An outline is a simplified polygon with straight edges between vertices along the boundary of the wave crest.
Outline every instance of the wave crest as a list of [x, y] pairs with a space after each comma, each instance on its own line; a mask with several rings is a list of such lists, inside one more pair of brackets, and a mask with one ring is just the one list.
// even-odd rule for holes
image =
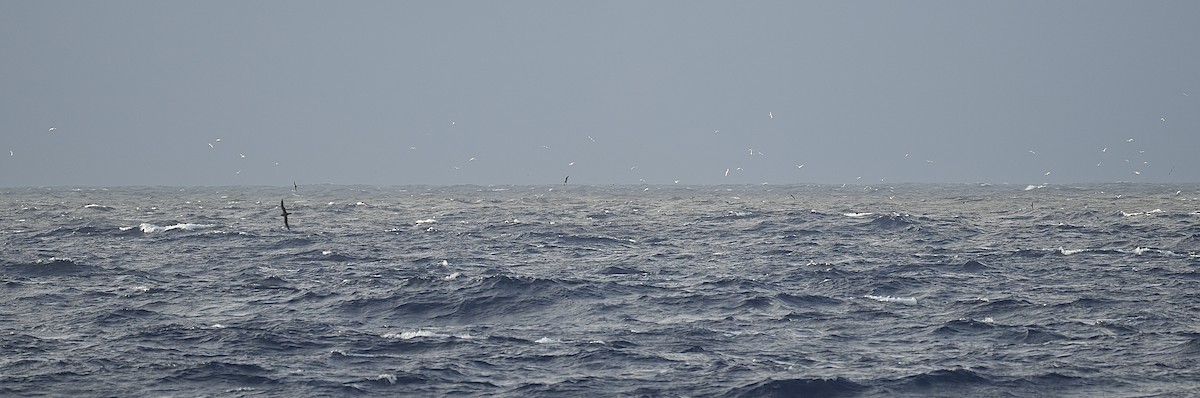
[[211, 228], [216, 225], [209, 224], [181, 223], [165, 226], [161, 226], [149, 223], [143, 223], [139, 225], [139, 229], [144, 233], [153, 233], [164, 232], [174, 230], [181, 230], [190, 231]]

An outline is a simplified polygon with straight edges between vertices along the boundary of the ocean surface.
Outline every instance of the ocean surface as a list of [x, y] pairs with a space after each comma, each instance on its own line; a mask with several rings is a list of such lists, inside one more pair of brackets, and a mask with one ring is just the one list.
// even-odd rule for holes
[[[3, 188], [0, 196], [0, 396], [204, 396], [223, 397], [330, 396], [528, 397], [545, 396], [747, 397], [1040, 396], [1171, 397], [1200, 395], [1200, 185], [1113, 184], [1080, 185], [710, 186], [370, 186], [224, 187]], [[284, 228], [279, 200], [287, 204], [291, 229]]]

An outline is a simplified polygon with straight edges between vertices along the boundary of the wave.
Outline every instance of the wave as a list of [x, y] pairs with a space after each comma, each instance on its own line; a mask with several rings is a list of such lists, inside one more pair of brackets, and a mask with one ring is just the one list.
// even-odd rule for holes
[[973, 371], [960, 368], [955, 369], [941, 369], [915, 375], [901, 379], [904, 386], [913, 389], [919, 389], [923, 390], [930, 389], [952, 389], [956, 387], [962, 387], [990, 383], [987, 378]]
[[1195, 355], [1200, 354], [1200, 337], [1193, 337], [1187, 341], [1173, 347], [1172, 351], [1180, 355], [1186, 356], [1193, 359]]
[[1154, 209], [1149, 211], [1141, 212], [1130, 212], [1120, 211], [1121, 215], [1125, 217], [1134, 217], [1139, 216], [1154, 215], [1163, 213], [1164, 211], [1160, 209]]
[[971, 335], [994, 330], [996, 327], [993, 323], [986, 320], [981, 321], [970, 319], [957, 319], [944, 323], [933, 331], [934, 334], [943, 335]]
[[864, 298], [870, 299], [882, 302], [895, 303], [907, 305], [917, 305], [918, 303], [916, 297], [901, 297], [885, 296], [867, 295], [863, 295]]
[[36, 234], [35, 237], [42, 238], [46, 238], [70, 236], [85, 235], [104, 234], [110, 232], [112, 229], [87, 225], [89, 226], [73, 227], [60, 227], [44, 232]]
[[156, 312], [142, 309], [122, 308], [102, 315], [95, 320], [97, 324], [109, 327], [117, 325], [121, 325], [142, 320], [155, 318], [161, 315]]
[[363, 297], [345, 300], [340, 303], [341, 310], [359, 314], [366, 317], [379, 316], [391, 319], [397, 317], [401, 319], [435, 319], [443, 321], [469, 320], [475, 324], [495, 319], [510, 319], [531, 316], [546, 316], [553, 313], [567, 313], [580, 310], [575, 303], [581, 300], [600, 299], [622, 291], [619, 285], [611, 283], [586, 283], [577, 281], [504, 275], [493, 275], [471, 278], [458, 277], [448, 280], [441, 274], [408, 278], [403, 289], [381, 296]]
[[223, 386], [231, 383], [238, 386], [272, 384], [278, 384], [282, 382], [271, 377], [274, 372], [255, 364], [250, 364], [215, 361], [210, 361], [183, 367], [170, 376], [164, 378], [164, 381], [171, 382], [185, 381], [192, 382], [208, 382]]
[[[325, 249], [314, 249], [299, 253], [295, 256], [300, 259], [308, 261], [348, 263], [349, 262], [368, 262], [373, 260], [369, 258], [360, 258]], [[304, 240], [294, 242], [290, 242], [283, 247], [303, 247], [312, 243]]]
[[447, 339], [451, 338], [466, 339], [472, 339], [476, 337], [467, 334], [454, 335], [443, 333], [434, 332], [429, 330], [421, 329], [408, 331], [397, 333], [391, 332], [382, 334], [380, 337], [387, 339], [394, 339], [409, 340], [419, 338], [424, 338]]
[[1033, 327], [1025, 327], [1023, 330], [1007, 333], [1008, 340], [1024, 344], [1043, 344], [1048, 342], [1068, 339], [1069, 338], [1061, 334], [1048, 331], [1041, 328]]
[[967, 271], [972, 271], [974, 272], [991, 270], [994, 268], [976, 260], [970, 260], [965, 263], [961, 265], [960, 269]]
[[291, 283], [284, 279], [276, 276], [271, 276], [251, 281], [249, 281], [245, 286], [252, 289], [267, 290], [299, 290], [296, 288], [291, 286]]
[[0, 268], [0, 272], [20, 275], [25, 276], [75, 276], [94, 273], [97, 269], [93, 267], [83, 265], [76, 263], [72, 258], [53, 257], [44, 259], [38, 259], [31, 263], [22, 263], [4, 266]]
[[569, 234], [550, 232], [532, 232], [523, 234], [522, 238], [527, 238], [530, 243], [544, 243], [553, 242], [559, 245], [576, 245], [589, 247], [608, 246], [621, 246], [628, 247], [637, 243], [634, 239], [624, 239], [607, 236], [590, 234]]
[[776, 299], [786, 304], [796, 306], [826, 306], [843, 304], [843, 301], [832, 297], [817, 295], [796, 295], [784, 293], [780, 293], [775, 296]]
[[916, 227], [916, 224], [909, 216], [896, 213], [878, 216], [870, 223], [876, 227], [886, 229], [892, 229], [911, 228]]
[[633, 267], [621, 266], [612, 265], [604, 267], [596, 271], [597, 274], [606, 275], [630, 275], [645, 274], [646, 272]]
[[175, 230], [182, 230], [189, 231], [205, 229], [214, 227], [216, 225], [208, 224], [181, 223], [165, 226], [161, 226], [149, 223], [142, 223], [137, 227], [144, 233], [157, 233]]
[[844, 378], [839, 377], [831, 379], [823, 379], [819, 378], [813, 379], [791, 379], [779, 380], [769, 379], [733, 389], [722, 395], [726, 397], [835, 397], [856, 396], [865, 391], [867, 387]]

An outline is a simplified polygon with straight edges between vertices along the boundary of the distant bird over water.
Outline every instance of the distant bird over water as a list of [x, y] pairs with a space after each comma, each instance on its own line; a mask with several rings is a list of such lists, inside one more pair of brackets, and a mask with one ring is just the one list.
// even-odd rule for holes
[[298, 191], [298, 186], [294, 180], [293, 184], [294, 188], [294, 191]]
[[285, 205], [284, 207], [284, 202], [281, 198], [280, 206], [282, 211], [281, 215], [283, 218], [285, 225], [285, 227], [289, 230], [290, 230], [290, 226], [288, 220], [288, 215], [292, 214], [287, 211]]

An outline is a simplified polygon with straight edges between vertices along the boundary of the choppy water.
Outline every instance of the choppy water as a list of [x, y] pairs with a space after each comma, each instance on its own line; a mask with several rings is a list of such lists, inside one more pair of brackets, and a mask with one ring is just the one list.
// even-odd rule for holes
[[[905, 185], [892, 188], [816, 186], [652, 187], [376, 187], [222, 188], [5, 189], [0, 192], [0, 395], [47, 396], [582, 396], [1186, 396], [1200, 394], [1200, 186], [1107, 184], [1082, 186]], [[280, 198], [288, 202], [292, 229], [284, 230], [277, 205]]]

